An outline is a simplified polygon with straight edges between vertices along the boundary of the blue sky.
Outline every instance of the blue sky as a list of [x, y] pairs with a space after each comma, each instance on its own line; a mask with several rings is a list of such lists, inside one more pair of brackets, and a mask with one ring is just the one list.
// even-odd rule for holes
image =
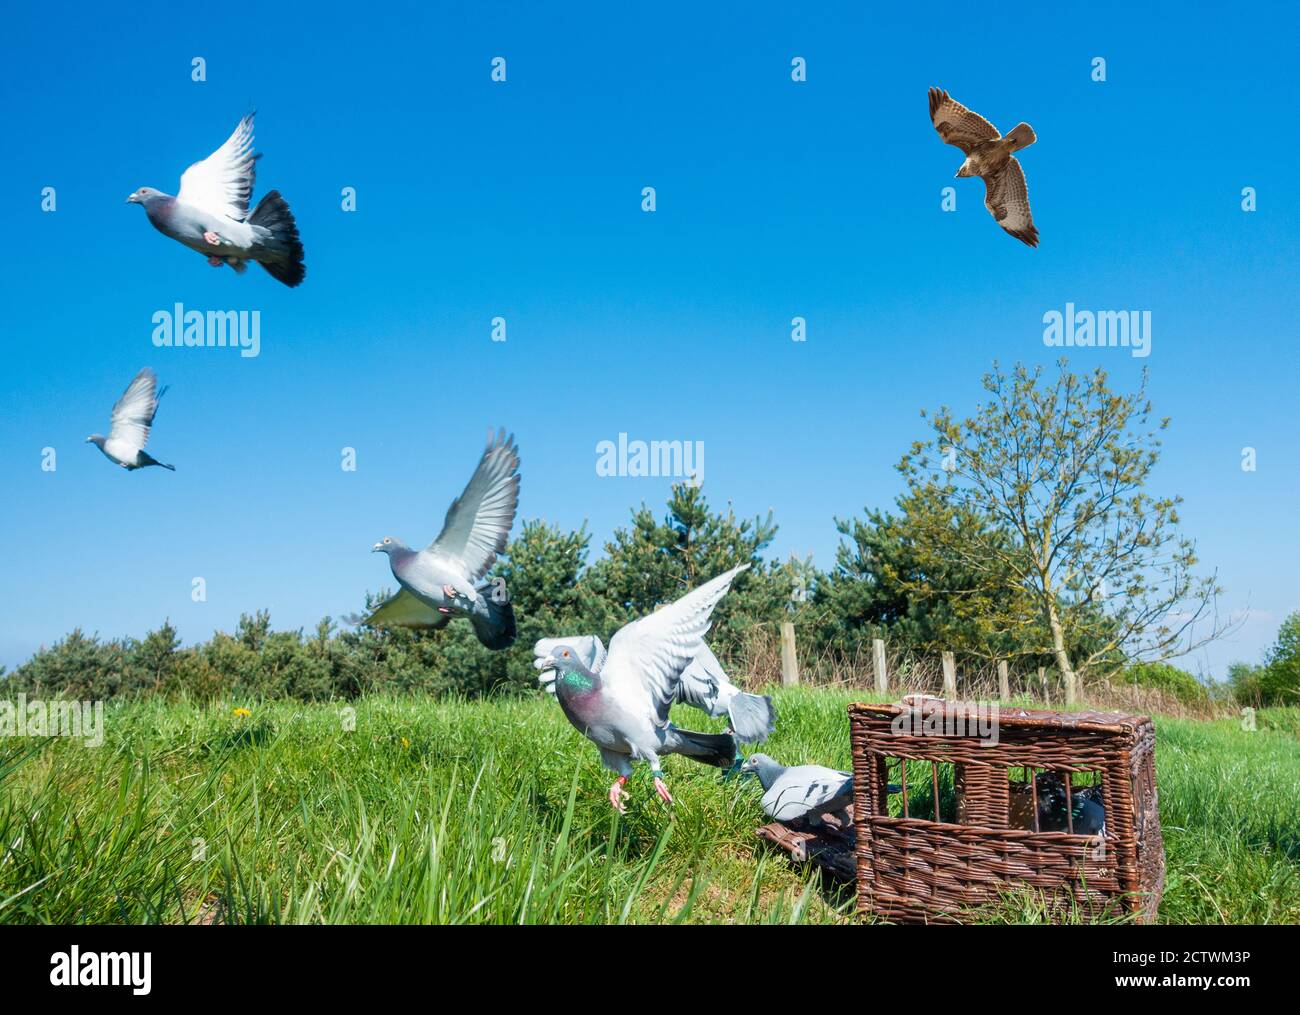
[[[387, 533], [426, 543], [473, 468], [489, 424], [514, 430], [523, 456], [522, 517], [590, 527], [599, 545], [641, 500], [661, 510], [670, 480], [597, 477], [595, 444], [609, 438], [704, 441], [706, 493], [746, 517], [772, 509], [781, 528], [772, 552], [833, 561], [835, 517], [890, 503], [900, 488], [893, 464], [921, 430], [921, 407], [972, 408], [991, 360], [1051, 363], [1041, 317], [1063, 307], [1151, 310], [1154, 351], [1144, 362], [1119, 349], [1074, 350], [1074, 367], [1105, 366], [1123, 387], [1147, 364], [1157, 411], [1173, 418], [1152, 490], [1184, 495], [1183, 523], [1227, 588], [1225, 609], [1253, 611], [1243, 629], [1190, 664], [1217, 675], [1232, 658], [1256, 659], [1299, 598], [1296, 512], [1298, 226], [1294, 134], [1275, 123], [1295, 102], [1296, 7], [1095, 4], [995, 19], [974, 5], [711, 5], [355, 4], [297, 12], [250, 9], [218, 26], [212, 5], [141, 4], [110, 10], [24, 4], [11, 10], [0, 78], [6, 111], [3, 389], [0, 663], [11, 666], [73, 628], [137, 637], [169, 616], [191, 642], [261, 606], [284, 628], [351, 611], [391, 577], [369, 545]], [[306, 248], [307, 282], [289, 291], [256, 267], [240, 278], [161, 237], [124, 197], [142, 184], [173, 192], [181, 170], [217, 147], [251, 107], [257, 107], [258, 195], [277, 187], [293, 207]], [[1026, 119], [1040, 140], [1022, 155], [1042, 244], [1032, 251], [999, 231], [983, 207], [980, 182], [953, 179], [961, 153], [940, 143], [927, 117], [926, 87], [938, 84], [1006, 129]], [[123, 473], [85, 443], [134, 373], [150, 364], [168, 385], [149, 450], [179, 470]], [[261, 311], [262, 353], [152, 347], [151, 315], [180, 301], [188, 308]], [[807, 342], [790, 341], [791, 317], [807, 318]], [[507, 82], [490, 81], [492, 57], [507, 58]], [[41, 212], [41, 188], [56, 187], [57, 212]], [[357, 448], [357, 472], [340, 470], [342, 447]], [[1258, 212], [1240, 210], [1244, 186], [1257, 188]], [[1257, 472], [1241, 471], [1242, 447], [1257, 448]], [[192, 577], [206, 578], [207, 602], [190, 601]], [[953, 185], [958, 210], [940, 211], [940, 189]], [[357, 211], [341, 211], [341, 188], [356, 187]], [[507, 341], [491, 342], [491, 318], [506, 318]], [[790, 81], [794, 56], [807, 59], [807, 82]], [[57, 472], [40, 470], [44, 446], [58, 450]], [[1107, 59], [1107, 81], [1090, 80], [1092, 57]], [[641, 211], [642, 187], [656, 187], [657, 211]], [[194, 56], [206, 59], [207, 81], [190, 80]]]

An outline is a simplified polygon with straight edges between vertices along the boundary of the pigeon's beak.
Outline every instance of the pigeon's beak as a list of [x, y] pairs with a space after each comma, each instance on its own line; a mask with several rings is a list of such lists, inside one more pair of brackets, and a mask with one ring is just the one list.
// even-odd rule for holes
[[372, 548], [372, 552], [379, 552], [383, 550], [383, 545], [381, 542], [373, 545]]
[[85, 443], [89, 443], [93, 441], [93, 437], [88, 436], [85, 440]]
[[134, 192], [126, 198], [125, 203], [139, 203], [137, 196]]

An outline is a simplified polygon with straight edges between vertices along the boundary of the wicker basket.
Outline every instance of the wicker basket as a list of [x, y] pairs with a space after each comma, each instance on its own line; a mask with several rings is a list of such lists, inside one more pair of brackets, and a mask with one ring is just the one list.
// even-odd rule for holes
[[[849, 706], [855, 793], [856, 870], [859, 911], [905, 922], [961, 922], [1020, 888], [1039, 893], [1059, 915], [1069, 907], [1086, 918], [1130, 914], [1143, 923], [1154, 919], [1163, 889], [1164, 855], [1158, 815], [1154, 757], [1154, 728], [1150, 718], [1114, 713], [1072, 713], [1004, 708], [996, 713], [996, 739], [975, 733], [977, 714], [987, 722], [991, 706], [976, 707], [932, 698], [908, 699], [898, 704], [853, 704]], [[1077, 834], [1073, 828], [1073, 796], [1084, 779], [1099, 784], [1105, 812], [1104, 834]], [[1039, 788], [1048, 777], [1066, 794], [1065, 831], [1041, 829]], [[956, 813], [941, 814], [940, 766], [949, 766]], [[924, 793], [932, 798], [918, 809], [916, 799]]]

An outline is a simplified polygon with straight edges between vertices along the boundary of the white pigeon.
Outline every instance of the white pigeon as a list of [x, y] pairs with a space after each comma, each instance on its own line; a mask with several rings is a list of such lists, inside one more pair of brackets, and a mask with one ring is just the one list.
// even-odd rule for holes
[[142, 205], [152, 225], [164, 234], [205, 256], [213, 267], [227, 265], [241, 274], [250, 260], [258, 262], [271, 275], [288, 287], [296, 287], [305, 279], [304, 253], [293, 216], [287, 203], [276, 189], [267, 192], [250, 214], [248, 208], [255, 182], [255, 162], [260, 156], [253, 151], [253, 113], [244, 117], [224, 144], [206, 158], [190, 166], [181, 176], [179, 191], [174, 197], [147, 186], [134, 191], [125, 201]]
[[[677, 701], [698, 709], [713, 718], [726, 718], [729, 731], [742, 743], [763, 742], [774, 731], [777, 715], [770, 697], [743, 692], [730, 681], [720, 662], [707, 644], [701, 643], [700, 650], [681, 676]], [[541, 638], [534, 646], [534, 666], [539, 670], [538, 681], [543, 690], [554, 696], [556, 671], [546, 666], [552, 648], [561, 643], [567, 643], [590, 670], [600, 671], [606, 654], [605, 646], [597, 635], [583, 635], [564, 638]]]
[[480, 642], [493, 651], [506, 648], [516, 639], [515, 616], [503, 583], [479, 583], [506, 546], [517, 508], [520, 482], [518, 451], [503, 430], [494, 436], [490, 431], [487, 446], [469, 483], [448, 509], [441, 534], [423, 550], [413, 550], [396, 537], [386, 537], [371, 548], [386, 554], [401, 589], [363, 621], [370, 626], [397, 626], [418, 629], [440, 629], [453, 616], [467, 616]]
[[655, 790], [665, 802], [672, 803], [660, 766], [661, 755], [681, 754], [703, 763], [727, 769], [735, 758], [736, 740], [729, 734], [704, 734], [681, 729], [669, 722], [669, 710], [679, 695], [682, 673], [699, 653], [715, 607], [747, 563], [712, 579], [675, 602], [619, 629], [597, 669], [586, 664], [566, 641], [558, 638], [543, 661], [543, 668], [556, 670], [555, 689], [557, 700], [572, 725], [598, 746], [604, 765], [619, 774], [609, 791], [610, 805], [623, 812], [624, 787], [637, 759], [651, 764]]
[[86, 437], [86, 443], [94, 443], [108, 459], [129, 471], [149, 466], [159, 466], [175, 472], [175, 466], [157, 461], [144, 451], [157, 409], [158, 402], [167, 389], [157, 390], [157, 377], [148, 367], [141, 369], [112, 408], [110, 432], [107, 437], [97, 433]]

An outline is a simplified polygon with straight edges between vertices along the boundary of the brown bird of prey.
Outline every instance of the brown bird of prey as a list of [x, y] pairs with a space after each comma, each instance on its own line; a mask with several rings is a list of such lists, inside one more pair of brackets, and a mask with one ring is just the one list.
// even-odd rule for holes
[[986, 186], [985, 206], [1004, 230], [1031, 247], [1038, 245], [1038, 232], [1032, 219], [1024, 173], [1019, 161], [1011, 154], [1034, 143], [1037, 137], [1029, 124], [1021, 122], [1004, 137], [988, 120], [954, 100], [943, 89], [929, 88], [930, 118], [943, 141], [962, 150], [967, 157], [955, 177], [982, 177]]

